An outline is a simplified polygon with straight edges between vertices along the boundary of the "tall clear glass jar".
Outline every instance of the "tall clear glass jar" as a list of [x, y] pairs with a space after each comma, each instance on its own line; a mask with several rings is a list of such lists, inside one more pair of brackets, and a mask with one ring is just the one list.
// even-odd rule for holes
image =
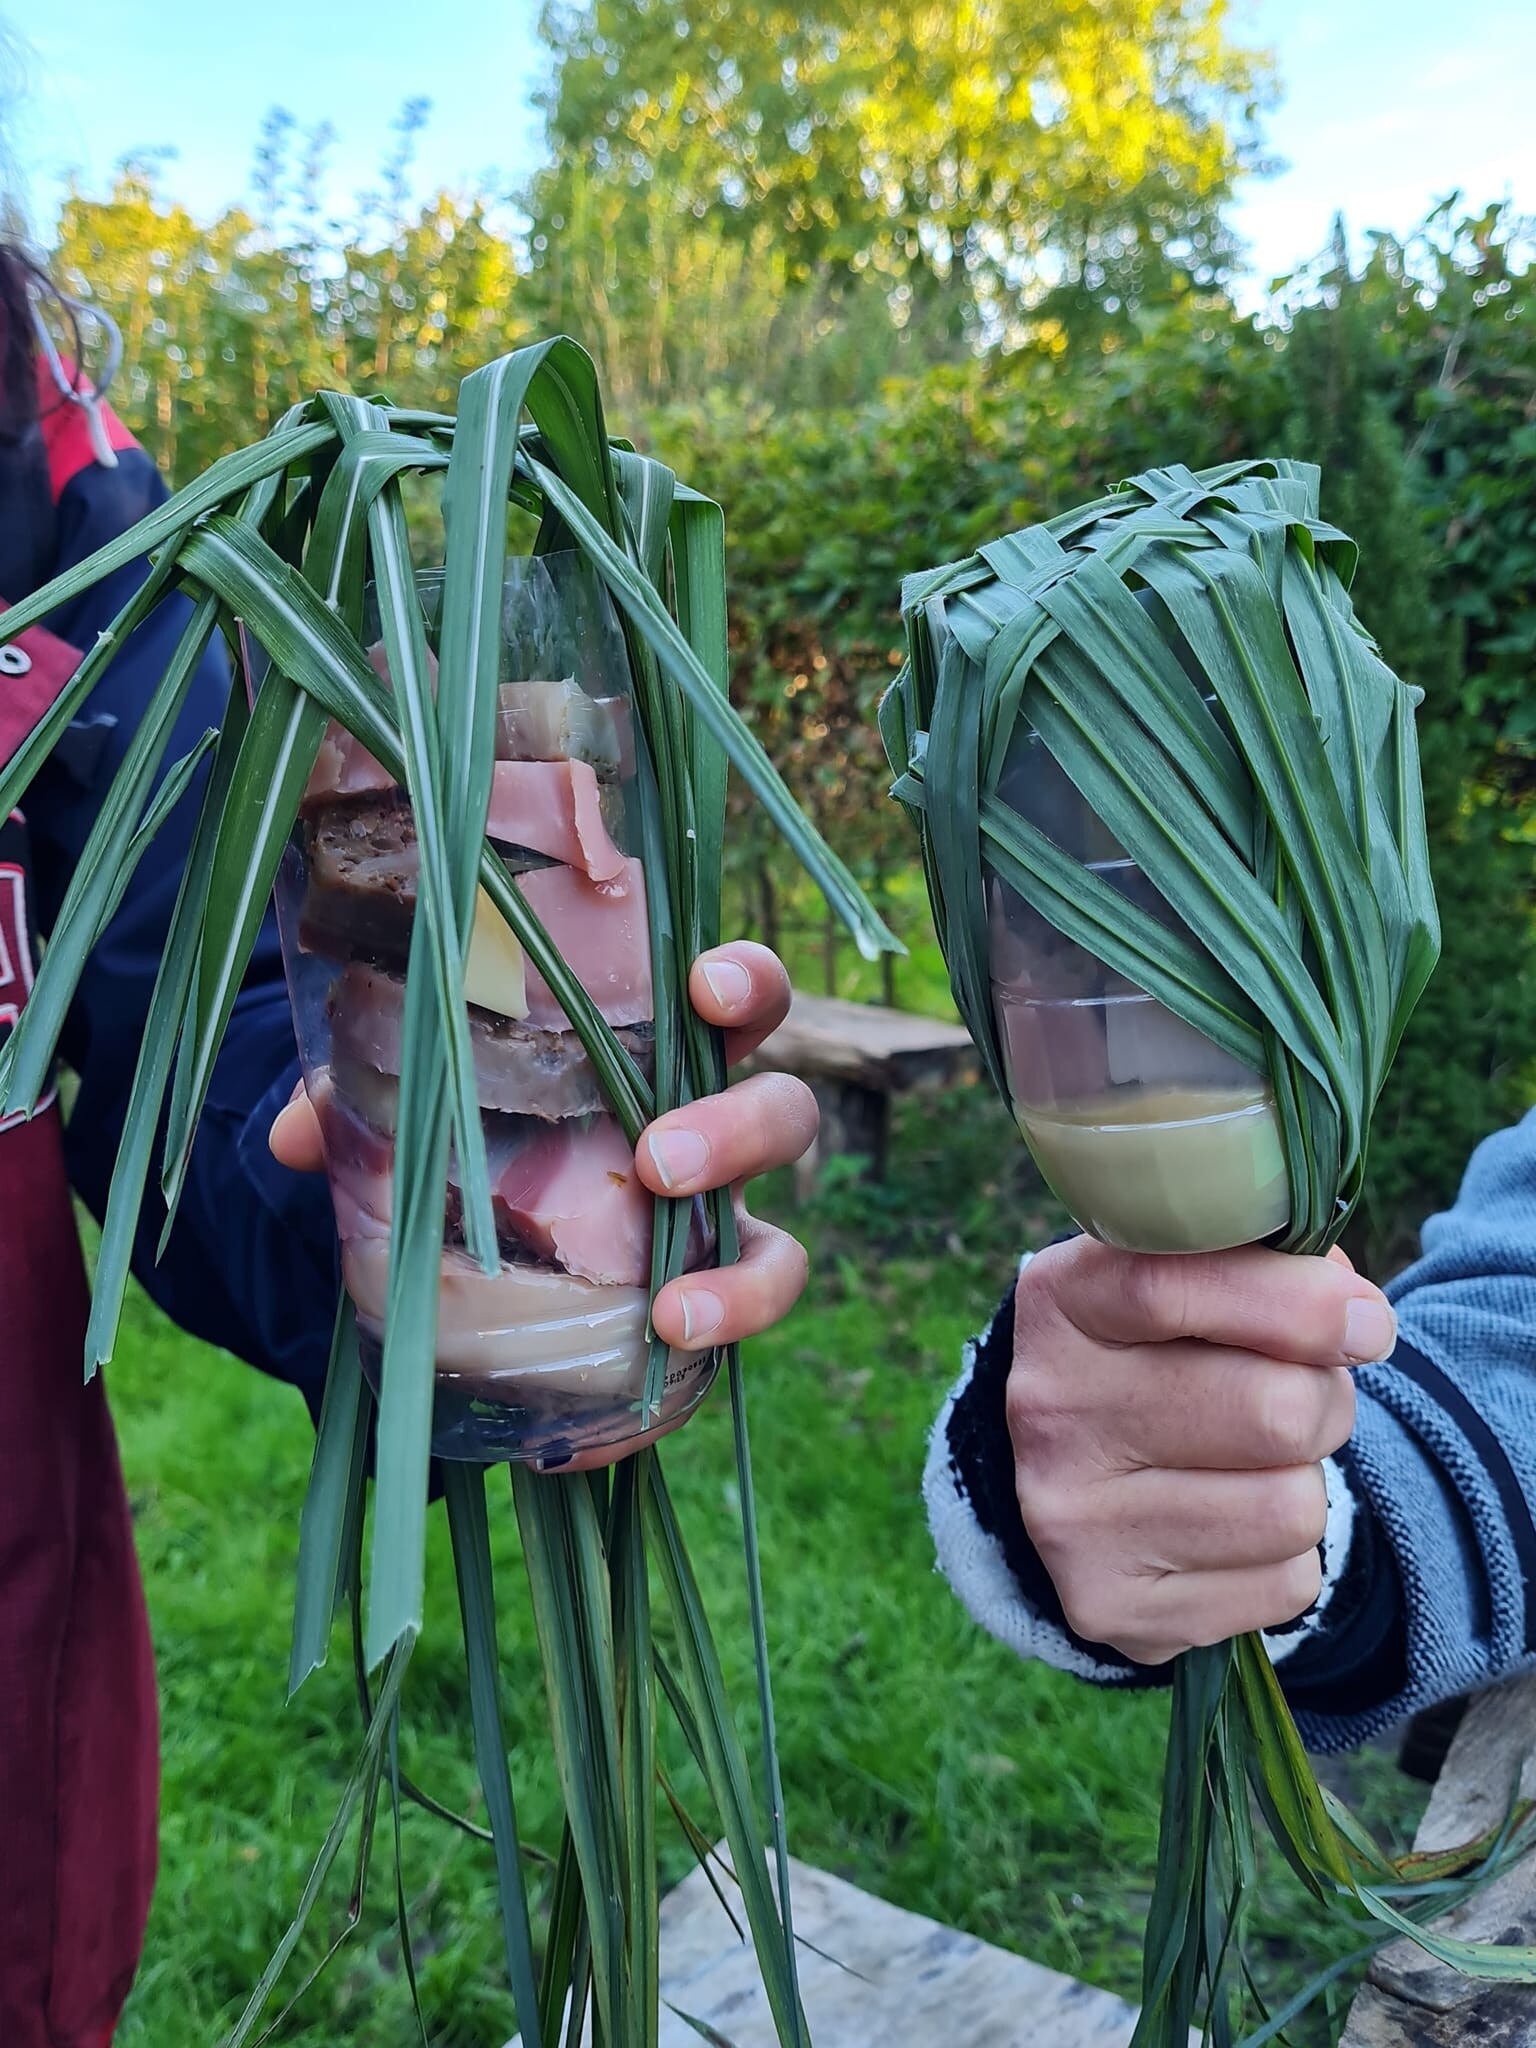
[[[464, 987], [502, 1263], [490, 1276], [464, 1252], [452, 1165], [441, 1262], [433, 1452], [442, 1457], [558, 1466], [587, 1453], [638, 1444], [684, 1417], [708, 1390], [719, 1361], [714, 1351], [670, 1354], [659, 1413], [644, 1417], [653, 1210], [628, 1144], [570, 1022], [490, 904], [480, 899]], [[653, 1070], [655, 1032], [646, 889], [635, 794], [635, 729], [624, 640], [608, 598], [586, 560], [574, 553], [513, 560], [505, 582], [496, 758], [488, 832], [571, 969], [644, 1071]], [[345, 1283], [357, 1309], [365, 1370], [376, 1378], [381, 1354], [392, 1221], [392, 1178], [407, 964], [419, 862], [410, 800], [353, 737], [335, 725], [328, 731], [278, 878], [278, 913], [306, 1084], [320, 1114]], [[417, 578], [434, 664], [442, 573]], [[371, 660], [388, 676], [375, 617], [364, 622]], [[700, 1209], [695, 1219], [692, 1264], [710, 1257]]]

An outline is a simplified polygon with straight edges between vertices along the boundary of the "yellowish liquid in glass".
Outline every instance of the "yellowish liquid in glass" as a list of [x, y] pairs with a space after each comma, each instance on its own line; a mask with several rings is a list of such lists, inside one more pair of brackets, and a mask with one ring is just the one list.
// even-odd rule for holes
[[1081, 1225], [1106, 1243], [1132, 1251], [1163, 1253], [1214, 1251], [1261, 1241], [1285, 1226], [1289, 1216], [1289, 1192], [1278, 1125], [1268, 1093], [1247, 1088], [1205, 1089], [1170, 1087], [1112, 1090], [1058, 1109], [1020, 1108], [1018, 1122], [1045, 1179]]

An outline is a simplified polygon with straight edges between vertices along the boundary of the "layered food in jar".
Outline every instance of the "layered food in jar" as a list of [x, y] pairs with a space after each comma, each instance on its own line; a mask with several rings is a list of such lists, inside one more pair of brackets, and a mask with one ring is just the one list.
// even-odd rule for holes
[[[653, 1205], [594, 1068], [563, 1009], [482, 891], [466, 967], [465, 996], [501, 1264], [489, 1275], [464, 1249], [457, 1163], [450, 1162], [439, 1292], [434, 1451], [448, 1457], [562, 1462], [675, 1420], [703, 1395], [715, 1368], [712, 1353], [669, 1355], [659, 1411], [644, 1415]], [[279, 881], [279, 913], [308, 1086], [321, 1118], [345, 1284], [357, 1309], [365, 1368], [378, 1374], [387, 1292], [407, 966], [420, 860], [410, 800], [352, 735], [333, 725], [323, 743]], [[653, 1072], [655, 1031], [646, 887], [632, 805], [636, 743], [626, 685], [593, 688], [572, 674], [513, 677], [501, 683], [488, 835], [568, 966], [642, 1071]], [[529, 564], [507, 597], [510, 611], [531, 580], [547, 614], [553, 590], [544, 564]], [[690, 1263], [707, 1255], [702, 1210], [695, 1212]]]
[[[1196, 1253], [1262, 1241], [1285, 1229], [1291, 1198], [1279, 1127], [1269, 1083], [1058, 929], [999, 876], [988, 879], [990, 969], [994, 1009], [1017, 1122], [1044, 1179], [1083, 1228], [1118, 1248], [1147, 1253]], [[1190, 935], [1169, 905], [1100, 821], [1036, 734], [1025, 730], [1011, 746], [998, 792], [1013, 810], [1169, 930]]]

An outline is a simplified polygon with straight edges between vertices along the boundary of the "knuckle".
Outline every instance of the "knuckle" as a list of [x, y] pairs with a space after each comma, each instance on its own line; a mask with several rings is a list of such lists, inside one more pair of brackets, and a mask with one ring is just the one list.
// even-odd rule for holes
[[1025, 1528], [1040, 1554], [1075, 1578], [1085, 1559], [1092, 1557], [1094, 1545], [1088, 1540], [1089, 1517], [1084, 1506], [1081, 1489], [1042, 1476], [1022, 1459], [1016, 1471], [1016, 1496]]
[[1011, 1442], [1020, 1461], [1026, 1459], [1033, 1445], [1035, 1404], [1032, 1377], [1016, 1365], [1010, 1373], [1005, 1390], [1005, 1421]]
[[1028, 1335], [1057, 1322], [1061, 1313], [1059, 1303], [1063, 1279], [1061, 1254], [1070, 1247], [1048, 1247], [1031, 1258], [1018, 1274], [1014, 1292], [1016, 1351]]
[[1005, 1392], [1005, 1421], [1019, 1466], [1032, 1472], [1052, 1469], [1068, 1461], [1077, 1426], [1076, 1417], [1065, 1396], [1065, 1388], [1049, 1367], [1031, 1367], [1016, 1362], [1009, 1376]]
[[1274, 1594], [1275, 1612], [1269, 1616], [1267, 1625], [1274, 1626], [1293, 1620], [1308, 1610], [1316, 1601], [1321, 1591], [1322, 1575], [1321, 1560], [1314, 1548], [1276, 1567], [1274, 1575]]
[[1266, 1519], [1273, 1533], [1278, 1554], [1289, 1559], [1313, 1551], [1322, 1542], [1327, 1522], [1327, 1493], [1320, 1466], [1310, 1465], [1273, 1475]]
[[1106, 1575], [1097, 1573], [1066, 1573], [1055, 1581], [1064, 1616], [1074, 1633], [1090, 1642], [1110, 1644], [1121, 1634], [1134, 1632], [1134, 1617], [1128, 1614]]
[[1266, 1374], [1255, 1389], [1258, 1446], [1268, 1464], [1279, 1466], [1311, 1465], [1324, 1453], [1320, 1435], [1321, 1413], [1316, 1376], [1306, 1368], [1290, 1368]]
[[1187, 1259], [1136, 1255], [1125, 1258], [1121, 1283], [1132, 1322], [1152, 1341], [1169, 1341], [1183, 1333], [1186, 1326], [1191, 1275]]
[[1046, 1254], [1040, 1254], [1022, 1271], [1015, 1287], [1013, 1349], [1015, 1373], [1027, 1373], [1031, 1378], [1051, 1383], [1059, 1376], [1060, 1362], [1074, 1341], [1083, 1341], [1063, 1303], [1061, 1278], [1053, 1264], [1043, 1272], [1037, 1270]]

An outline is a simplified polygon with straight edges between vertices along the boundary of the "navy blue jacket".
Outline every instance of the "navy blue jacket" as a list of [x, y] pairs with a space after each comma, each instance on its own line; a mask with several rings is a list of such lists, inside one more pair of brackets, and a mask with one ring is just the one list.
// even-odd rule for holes
[[[267, 1128], [298, 1080], [299, 1069], [274, 917], [269, 908], [214, 1072], [174, 1233], [163, 1259], [154, 1259], [164, 1214], [157, 1201], [158, 1153], [136, 1245], [134, 1271], [150, 1295], [184, 1329], [299, 1387], [315, 1410], [323, 1384], [338, 1285], [334, 1229], [324, 1176], [296, 1174], [277, 1165], [267, 1149]], [[60, 1050], [80, 1082], [65, 1141], [71, 1182], [93, 1215], [102, 1217], [158, 964], [197, 812], [200, 779], [146, 852], [115, 918], [86, 965]], [[110, 667], [25, 799], [39, 925], [45, 938], [109, 786], [190, 614], [187, 599], [171, 598], [139, 629]], [[55, 570], [67, 570], [163, 502], [166, 490], [148, 456], [131, 448], [112, 471], [93, 464], [69, 481], [58, 502]], [[124, 569], [49, 618], [49, 628], [78, 649], [89, 648], [147, 572], [143, 562]], [[165, 759], [169, 766], [222, 718], [230, 680], [217, 644], [198, 670]]]

